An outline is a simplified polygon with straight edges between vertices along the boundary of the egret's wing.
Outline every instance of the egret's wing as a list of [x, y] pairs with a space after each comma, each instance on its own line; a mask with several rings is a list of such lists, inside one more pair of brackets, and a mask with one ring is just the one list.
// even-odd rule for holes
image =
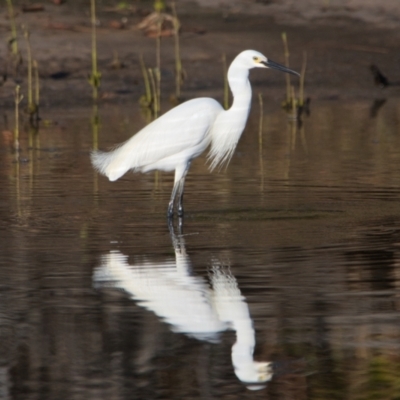
[[[92, 162], [97, 169], [109, 177], [112, 181], [117, 179], [130, 169], [139, 170], [147, 170], [160, 167], [157, 163], [166, 158], [176, 156], [175, 164], [163, 169], [174, 169], [179, 162], [179, 156], [183, 151], [185, 156], [189, 155], [186, 159], [190, 159], [190, 150], [194, 148], [204, 141], [216, 117], [223, 108], [215, 100], [207, 98], [201, 98], [186, 102], [174, 108], [145, 127], [125, 143], [110, 152], [96, 152], [92, 154]], [[205, 142], [205, 147], [209, 144]]]

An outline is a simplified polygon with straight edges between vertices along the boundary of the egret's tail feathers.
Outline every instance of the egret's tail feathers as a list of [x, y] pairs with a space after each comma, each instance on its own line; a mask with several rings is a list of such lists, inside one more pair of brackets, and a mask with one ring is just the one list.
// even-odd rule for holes
[[126, 173], [131, 167], [127, 160], [122, 157], [120, 153], [119, 148], [118, 148], [109, 152], [95, 151], [91, 152], [91, 160], [94, 167], [97, 171], [107, 176], [110, 181], [114, 181], [118, 179]]

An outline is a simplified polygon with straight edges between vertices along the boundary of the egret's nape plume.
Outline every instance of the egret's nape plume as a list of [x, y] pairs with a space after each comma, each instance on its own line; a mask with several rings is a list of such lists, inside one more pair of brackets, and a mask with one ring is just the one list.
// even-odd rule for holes
[[105, 175], [113, 182], [130, 170], [145, 172], [153, 170], [175, 171], [174, 184], [168, 208], [168, 217], [172, 217], [176, 198], [178, 198], [178, 215], [183, 216], [183, 198], [185, 178], [193, 159], [197, 157], [211, 144], [210, 151], [208, 155], [211, 170], [224, 164], [228, 164], [245, 127], [249, 113], [252, 94], [250, 83], [248, 77], [250, 68], [270, 68], [297, 75], [298, 73], [268, 59], [259, 52], [252, 50], [246, 50], [239, 54], [230, 65], [228, 72], [228, 81], [233, 97], [232, 107], [226, 110], [216, 101], [210, 98], [200, 98], [188, 101], [174, 108], [145, 127], [125, 143], [108, 152], [95, 151], [91, 155], [92, 162], [96, 170]]

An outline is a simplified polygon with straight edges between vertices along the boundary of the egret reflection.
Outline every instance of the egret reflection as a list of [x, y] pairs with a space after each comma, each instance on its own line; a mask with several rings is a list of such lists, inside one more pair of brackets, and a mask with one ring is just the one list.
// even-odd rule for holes
[[182, 235], [176, 236], [171, 229], [171, 236], [175, 252], [175, 259], [156, 264], [146, 260], [139, 263], [129, 264], [127, 256], [118, 251], [112, 251], [102, 257], [101, 265], [95, 269], [93, 279], [95, 287], [110, 286], [124, 291], [141, 306], [151, 311], [170, 326], [171, 331], [182, 333], [201, 341], [218, 342], [221, 332], [230, 329], [236, 332], [236, 340], [231, 350], [231, 355], [234, 371], [238, 379], [247, 385], [248, 389], [255, 390], [263, 388], [272, 377], [272, 366], [270, 362], [254, 362], [253, 353], [255, 345], [255, 332], [247, 304], [229, 267], [223, 265], [216, 259], [212, 259], [209, 274], [210, 286], [203, 277], [194, 276], [191, 272], [191, 264], [185, 248], [185, 244]]

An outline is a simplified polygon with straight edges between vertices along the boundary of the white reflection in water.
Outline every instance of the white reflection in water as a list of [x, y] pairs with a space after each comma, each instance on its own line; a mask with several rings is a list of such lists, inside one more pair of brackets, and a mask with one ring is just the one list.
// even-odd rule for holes
[[153, 312], [164, 321], [168, 323], [174, 332], [180, 332], [199, 340], [217, 342], [220, 332], [230, 329], [236, 331], [236, 341], [232, 348], [232, 362], [236, 376], [244, 383], [249, 384], [248, 389], [256, 390], [264, 387], [263, 383], [268, 382], [272, 377], [272, 367], [270, 362], [257, 362], [252, 358], [255, 345], [255, 333], [247, 304], [239, 289], [235, 278], [228, 267], [223, 266], [216, 260], [212, 260], [212, 266], [210, 270], [211, 289], [203, 278], [190, 275], [190, 263], [182, 236], [177, 237], [171, 232], [172, 239], [175, 251], [175, 262], [167, 261], [161, 264], [155, 264], [145, 260], [141, 265], [128, 265], [127, 257], [118, 251], [113, 251], [102, 257], [101, 266], [95, 269], [93, 278], [95, 286], [107, 285], [124, 290], [143, 307]]

